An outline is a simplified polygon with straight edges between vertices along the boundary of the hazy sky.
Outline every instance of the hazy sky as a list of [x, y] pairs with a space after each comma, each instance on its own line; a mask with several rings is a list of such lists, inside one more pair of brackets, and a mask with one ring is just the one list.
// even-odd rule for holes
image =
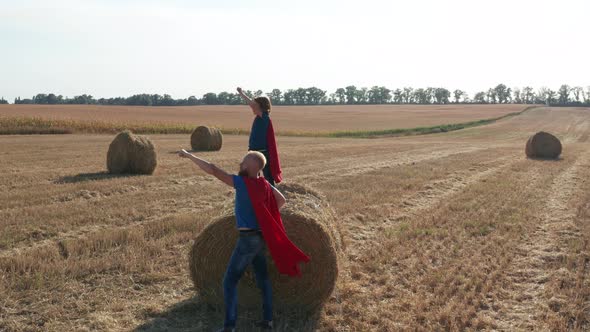
[[347, 1], [297, 0], [288, 1], [266, 0], [245, 1], [133, 0], [0, 0], [0, 95], [12, 102], [15, 96], [30, 97], [39, 92], [52, 92], [66, 96], [88, 93], [96, 97], [127, 96], [136, 93], [167, 93], [176, 98], [201, 95], [206, 92], [232, 91], [239, 85], [247, 89], [268, 91], [275, 87], [282, 89], [315, 86], [330, 91], [352, 84], [359, 86], [385, 85], [389, 88], [439, 86], [464, 89], [472, 93], [503, 82], [509, 86], [548, 86], [555, 89], [561, 84], [590, 86], [590, 0], [408, 0], [402, 1], [380, 0]]

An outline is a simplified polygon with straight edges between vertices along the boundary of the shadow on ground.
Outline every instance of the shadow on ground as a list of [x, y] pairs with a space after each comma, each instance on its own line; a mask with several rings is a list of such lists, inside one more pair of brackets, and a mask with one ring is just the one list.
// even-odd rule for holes
[[527, 157], [527, 159], [534, 160], [534, 161], [549, 162], [558, 162], [563, 161], [563, 157], [561, 156], [557, 158], [553, 158], [535, 157]]
[[67, 176], [61, 177], [53, 182], [57, 184], [74, 183], [83, 182], [87, 181], [104, 180], [116, 178], [123, 178], [128, 177], [141, 176], [134, 174], [111, 174], [105, 171], [101, 172], [91, 173], [82, 173], [75, 175], [71, 176]]
[[[133, 330], [135, 332], [141, 332], [172, 331], [176, 332], [193, 331], [216, 331], [223, 326], [223, 308], [219, 307], [215, 307], [203, 302], [197, 297], [193, 297], [172, 306], [163, 312], [155, 313], [150, 316], [148, 321]], [[274, 327], [273, 331], [316, 331], [319, 319], [319, 314], [295, 314], [275, 313]], [[238, 324], [236, 328], [237, 331], [262, 331], [255, 327], [256, 322], [260, 319], [261, 311], [248, 310], [239, 310], [239, 314]]]

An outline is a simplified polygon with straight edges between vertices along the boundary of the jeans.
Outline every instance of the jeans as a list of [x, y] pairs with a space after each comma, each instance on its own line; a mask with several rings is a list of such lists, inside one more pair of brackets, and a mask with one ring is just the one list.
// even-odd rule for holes
[[270, 169], [270, 167], [268, 161], [267, 163], [263, 170], [263, 175], [266, 180], [273, 186], [275, 186], [275, 182], [273, 177], [272, 176]]
[[235, 327], [237, 318], [237, 307], [238, 303], [237, 290], [237, 286], [240, 279], [248, 266], [252, 264], [254, 271], [257, 285], [260, 289], [262, 294], [263, 310], [263, 320], [272, 321], [272, 288], [267, 269], [267, 264], [265, 254], [265, 243], [263, 238], [259, 234], [254, 236], [240, 237], [234, 250], [225, 274], [223, 282], [225, 309], [225, 327]]

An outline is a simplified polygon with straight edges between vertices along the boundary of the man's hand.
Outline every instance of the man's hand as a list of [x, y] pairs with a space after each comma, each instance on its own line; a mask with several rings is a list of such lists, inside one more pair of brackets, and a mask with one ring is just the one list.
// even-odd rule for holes
[[178, 153], [179, 157], [184, 158], [189, 158], [191, 155], [191, 153], [190, 153], [184, 149], [181, 149]]
[[179, 157], [183, 158], [187, 158], [191, 160], [200, 168], [207, 173], [212, 175], [228, 185], [233, 187], [233, 176], [211, 163], [207, 161], [195, 156], [184, 149], [181, 149], [178, 153]]
[[245, 94], [241, 87], [237, 87], [237, 89], [238, 93], [245, 102], [252, 107], [252, 103], [254, 102], [250, 99], [250, 97]]

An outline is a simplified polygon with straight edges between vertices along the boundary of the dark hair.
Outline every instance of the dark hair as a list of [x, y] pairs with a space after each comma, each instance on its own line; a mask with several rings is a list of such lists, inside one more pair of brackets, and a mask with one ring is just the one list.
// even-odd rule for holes
[[264, 97], [260, 96], [262, 97], [256, 97], [254, 100], [260, 107], [263, 112], [270, 113], [271, 109], [272, 106], [269, 98], [268, 97]]

